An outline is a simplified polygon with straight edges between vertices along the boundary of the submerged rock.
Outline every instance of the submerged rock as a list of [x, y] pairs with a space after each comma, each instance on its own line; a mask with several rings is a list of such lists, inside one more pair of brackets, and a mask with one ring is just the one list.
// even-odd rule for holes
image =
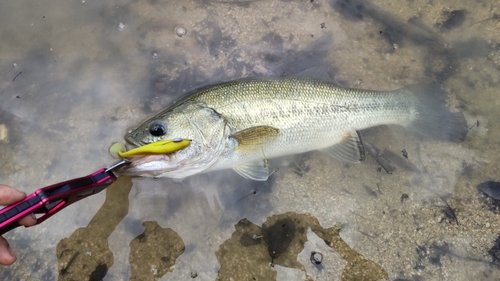
[[487, 181], [478, 185], [477, 188], [479, 192], [478, 197], [480, 203], [487, 206], [489, 210], [496, 213], [500, 213], [500, 182], [491, 181]]

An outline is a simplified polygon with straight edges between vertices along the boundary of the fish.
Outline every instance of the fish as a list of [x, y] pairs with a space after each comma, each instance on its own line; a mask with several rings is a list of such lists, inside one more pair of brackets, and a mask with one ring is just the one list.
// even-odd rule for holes
[[401, 125], [424, 136], [440, 141], [463, 142], [467, 134], [467, 121], [463, 113], [451, 109], [447, 104], [448, 95], [438, 83], [407, 86], [393, 91], [378, 91], [342, 87], [330, 80], [308, 77], [280, 77], [276, 78], [245, 78], [200, 88], [148, 119], [126, 134], [125, 139], [131, 144], [140, 146], [167, 139], [190, 139], [190, 145], [173, 153], [141, 156], [133, 159], [131, 164], [123, 168], [123, 174], [134, 176], [165, 177], [181, 179], [195, 174], [226, 169], [232, 169], [245, 178], [265, 182], [271, 174], [268, 159], [318, 150], [339, 160], [354, 163], [363, 162], [367, 156], [359, 131], [381, 125]]

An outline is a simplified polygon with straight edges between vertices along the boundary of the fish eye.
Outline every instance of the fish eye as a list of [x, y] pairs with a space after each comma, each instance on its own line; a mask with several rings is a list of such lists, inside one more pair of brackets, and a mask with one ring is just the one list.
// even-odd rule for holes
[[149, 127], [149, 131], [151, 135], [156, 136], [162, 136], [166, 134], [166, 127], [164, 123], [160, 121], [157, 120], [157, 121], [152, 122]]

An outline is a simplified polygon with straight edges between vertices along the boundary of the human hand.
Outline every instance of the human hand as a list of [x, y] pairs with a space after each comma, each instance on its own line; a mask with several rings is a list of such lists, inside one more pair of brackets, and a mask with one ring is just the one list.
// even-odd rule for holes
[[[19, 201], [25, 198], [26, 194], [11, 187], [0, 184], [0, 205], [8, 205]], [[6, 239], [0, 236], [0, 265], [10, 265], [14, 263], [16, 259], [15, 255], [10, 248], [8, 243]], [[36, 219], [33, 214], [31, 216], [27, 216], [23, 218], [18, 221], [21, 225], [27, 226], [31, 226], [36, 224]]]

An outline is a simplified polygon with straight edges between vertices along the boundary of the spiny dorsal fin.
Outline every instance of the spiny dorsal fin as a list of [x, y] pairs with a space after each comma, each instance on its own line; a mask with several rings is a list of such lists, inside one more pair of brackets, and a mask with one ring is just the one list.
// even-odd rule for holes
[[238, 132], [231, 136], [238, 142], [237, 150], [241, 150], [256, 149], [263, 146], [267, 142], [274, 140], [279, 134], [279, 129], [269, 126], [257, 126], [248, 128]]
[[362, 141], [357, 131], [353, 130], [347, 134], [343, 141], [327, 148], [323, 149], [324, 152], [333, 157], [342, 161], [357, 163], [357, 162], [364, 161], [366, 157], [365, 153], [365, 149], [363, 145]]

